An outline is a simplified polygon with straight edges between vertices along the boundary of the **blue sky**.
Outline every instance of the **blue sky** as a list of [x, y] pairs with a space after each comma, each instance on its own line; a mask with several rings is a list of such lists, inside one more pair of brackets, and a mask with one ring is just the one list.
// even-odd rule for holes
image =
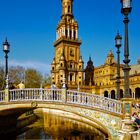
[[[44, 73], [50, 73], [50, 66], [52, 59], [54, 56], [54, 50], [53, 43], [55, 40], [55, 32], [57, 24], [60, 20], [61, 14], [61, 0], [0, 0], [0, 40], [1, 44], [0, 59], [0, 64], [4, 62], [4, 55], [2, 49], [2, 44], [6, 36], [11, 44], [11, 50], [9, 56], [9, 61], [10, 65], [21, 65], [27, 67], [32, 67], [37, 69]], [[121, 7], [120, 0], [74, 0], [73, 11], [75, 19], [78, 21], [79, 27], [79, 39], [82, 39], [81, 52], [86, 66], [89, 56], [91, 56], [95, 66], [100, 66], [98, 65], [104, 64], [105, 58], [111, 48], [116, 58], [116, 49], [114, 45], [114, 39], [118, 29], [123, 38], [124, 34], [124, 27], [123, 20], [124, 16], [120, 12]], [[132, 11], [129, 17], [130, 21], [129, 26], [129, 38], [130, 54], [131, 64], [136, 64], [139, 57], [140, 59], [140, 0], [132, 0]], [[123, 45], [121, 51], [121, 61], [124, 59], [123, 54]]]

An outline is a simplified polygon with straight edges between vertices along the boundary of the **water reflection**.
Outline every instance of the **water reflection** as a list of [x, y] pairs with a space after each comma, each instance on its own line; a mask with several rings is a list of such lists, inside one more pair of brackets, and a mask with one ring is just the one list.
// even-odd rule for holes
[[49, 110], [45, 110], [45, 112], [39, 111], [41, 110], [36, 110], [36, 112], [40, 119], [39, 119], [33, 124], [27, 127], [27, 130], [22, 134], [17, 137], [17, 140], [29, 139], [33, 139], [44, 140], [44, 139], [49, 140], [103, 140], [105, 139], [105, 135], [100, 132], [100, 131], [89, 125], [82, 122], [79, 122], [73, 119], [67, 118], [66, 116], [68, 115], [63, 114], [63, 116], [59, 116], [60, 112], [55, 111], [55, 112]]

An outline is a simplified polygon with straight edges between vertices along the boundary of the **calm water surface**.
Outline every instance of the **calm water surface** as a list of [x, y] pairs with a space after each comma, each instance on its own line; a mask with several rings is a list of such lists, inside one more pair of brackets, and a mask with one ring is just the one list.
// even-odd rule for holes
[[105, 139], [105, 135], [99, 132], [93, 127], [89, 125], [82, 122], [77, 121], [73, 119], [71, 119], [65, 116], [65, 114], [64, 113], [61, 117], [60, 114], [59, 116], [60, 112], [47, 110], [43, 111], [39, 110], [38, 110], [34, 112], [39, 116], [39, 119], [33, 124], [28, 126], [22, 134], [18, 135], [16, 139], [19, 140], [26, 140], [26, 139], [30, 140], [34, 139], [41, 140], [103, 140]]

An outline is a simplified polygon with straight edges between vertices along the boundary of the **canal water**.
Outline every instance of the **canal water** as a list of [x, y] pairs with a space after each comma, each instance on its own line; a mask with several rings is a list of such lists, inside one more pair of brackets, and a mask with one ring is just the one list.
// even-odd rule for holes
[[88, 124], [85, 123], [81, 121], [78, 121], [74, 119], [73, 120], [71, 115], [71, 117], [68, 117], [69, 115], [65, 113], [63, 113], [59, 111], [53, 110], [53, 111], [46, 109], [39, 110], [41, 109], [35, 111], [35, 113], [39, 118], [37, 121], [30, 125], [25, 128], [23, 132], [19, 134], [16, 138], [16, 140], [103, 140], [105, 139], [105, 135], [98, 130]]

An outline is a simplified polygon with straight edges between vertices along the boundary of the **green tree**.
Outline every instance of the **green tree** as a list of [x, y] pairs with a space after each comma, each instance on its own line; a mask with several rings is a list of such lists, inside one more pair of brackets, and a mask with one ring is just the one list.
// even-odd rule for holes
[[19, 66], [11, 66], [9, 69], [9, 74], [8, 72], [9, 78], [9, 84], [10, 86], [14, 85], [18, 85], [21, 81], [24, 81], [25, 71], [25, 69], [23, 67]]
[[39, 88], [41, 86], [43, 77], [42, 76], [40, 72], [34, 69], [30, 69], [32, 68], [28, 69], [27, 69], [25, 73], [25, 87], [28, 88]]

